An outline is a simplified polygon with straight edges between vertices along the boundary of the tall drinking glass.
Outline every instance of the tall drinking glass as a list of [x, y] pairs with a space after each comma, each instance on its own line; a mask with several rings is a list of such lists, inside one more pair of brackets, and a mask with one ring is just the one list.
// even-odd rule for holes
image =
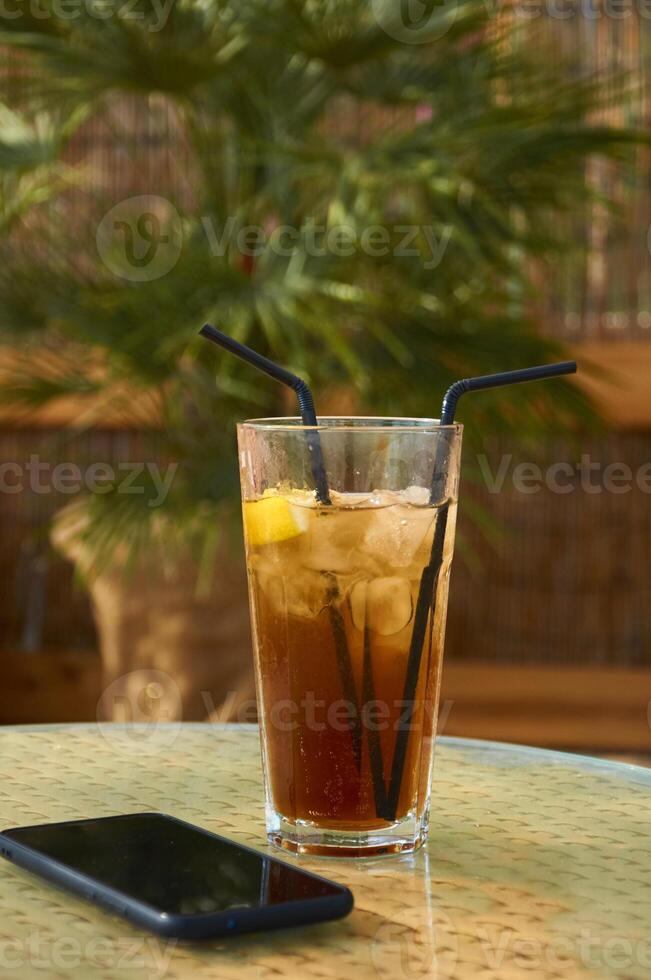
[[[250, 420], [238, 427], [241, 484], [266, 800], [267, 833], [272, 842], [295, 852], [352, 855], [414, 851], [426, 838], [450, 567], [454, 540], [462, 428], [428, 419], [372, 418], [321, 418], [317, 427], [305, 427], [299, 418]], [[319, 503], [314, 492], [315, 438], [320, 440], [330, 500]]]

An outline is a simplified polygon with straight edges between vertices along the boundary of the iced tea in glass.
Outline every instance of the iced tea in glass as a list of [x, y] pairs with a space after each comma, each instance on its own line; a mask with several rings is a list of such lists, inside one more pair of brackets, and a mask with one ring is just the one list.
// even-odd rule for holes
[[[243, 423], [238, 430], [245, 535], [265, 783], [267, 832], [271, 841], [296, 852], [353, 855], [414, 851], [427, 834], [431, 775], [450, 568], [454, 539], [462, 427], [424, 419], [322, 418], [317, 428], [329, 487], [329, 502], [318, 501], [314, 489], [312, 443], [300, 419], [266, 419]], [[427, 591], [426, 624], [418, 650], [414, 652], [415, 613], [424, 582]], [[437, 567], [429, 577], [423, 573], [431, 566], [435, 530], [439, 520], [444, 533]], [[407, 682], [408, 658], [417, 652], [417, 670], [411, 690]]]

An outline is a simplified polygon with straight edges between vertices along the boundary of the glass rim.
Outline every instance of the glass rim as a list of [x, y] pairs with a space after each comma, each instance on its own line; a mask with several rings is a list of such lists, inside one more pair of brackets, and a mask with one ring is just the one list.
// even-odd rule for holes
[[237, 424], [237, 429], [251, 429], [255, 430], [292, 432], [301, 431], [343, 431], [386, 432], [392, 431], [428, 433], [449, 432], [462, 433], [463, 423], [455, 423], [442, 424], [439, 419], [429, 418], [389, 416], [334, 416], [320, 416], [317, 425], [305, 425], [300, 416], [274, 417], [245, 420]]

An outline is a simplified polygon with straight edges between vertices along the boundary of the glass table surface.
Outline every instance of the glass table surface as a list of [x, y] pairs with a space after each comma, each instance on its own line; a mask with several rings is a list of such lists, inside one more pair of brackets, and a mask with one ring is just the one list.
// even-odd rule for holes
[[[355, 911], [342, 921], [303, 928], [193, 944], [163, 939], [143, 932], [5, 862], [0, 862], [0, 976], [39, 980], [76, 977], [98, 980], [142, 978], [337, 978], [533, 980], [552, 978], [647, 978], [651, 976], [651, 770], [567, 754], [481, 741], [441, 738], [438, 743], [433, 784], [430, 840], [417, 855], [359, 860], [299, 858], [299, 864], [350, 886], [355, 896]], [[266, 849], [257, 727], [198, 724], [125, 726], [95, 725], [0, 727], [0, 823], [1, 827], [148, 810], [166, 812], [256, 847]]]

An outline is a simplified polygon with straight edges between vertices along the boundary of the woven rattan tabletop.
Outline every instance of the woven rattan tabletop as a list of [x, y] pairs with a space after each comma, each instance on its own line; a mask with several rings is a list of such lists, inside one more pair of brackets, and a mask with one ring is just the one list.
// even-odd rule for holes
[[[316, 978], [408, 980], [462, 978], [506, 980], [589, 977], [648, 978], [651, 974], [651, 772], [640, 768], [492, 743], [442, 738], [437, 750], [430, 845], [415, 856], [355, 861], [301, 858], [301, 864], [349, 885], [355, 894], [356, 910], [342, 922], [202, 944], [177, 943], [148, 935], [4, 862], [0, 863], [0, 977], [30, 978], [150, 978]], [[160, 726], [152, 730], [90, 725], [0, 729], [0, 824], [7, 826], [146, 810], [164, 811], [265, 849], [258, 733], [254, 727], [207, 725]]]

